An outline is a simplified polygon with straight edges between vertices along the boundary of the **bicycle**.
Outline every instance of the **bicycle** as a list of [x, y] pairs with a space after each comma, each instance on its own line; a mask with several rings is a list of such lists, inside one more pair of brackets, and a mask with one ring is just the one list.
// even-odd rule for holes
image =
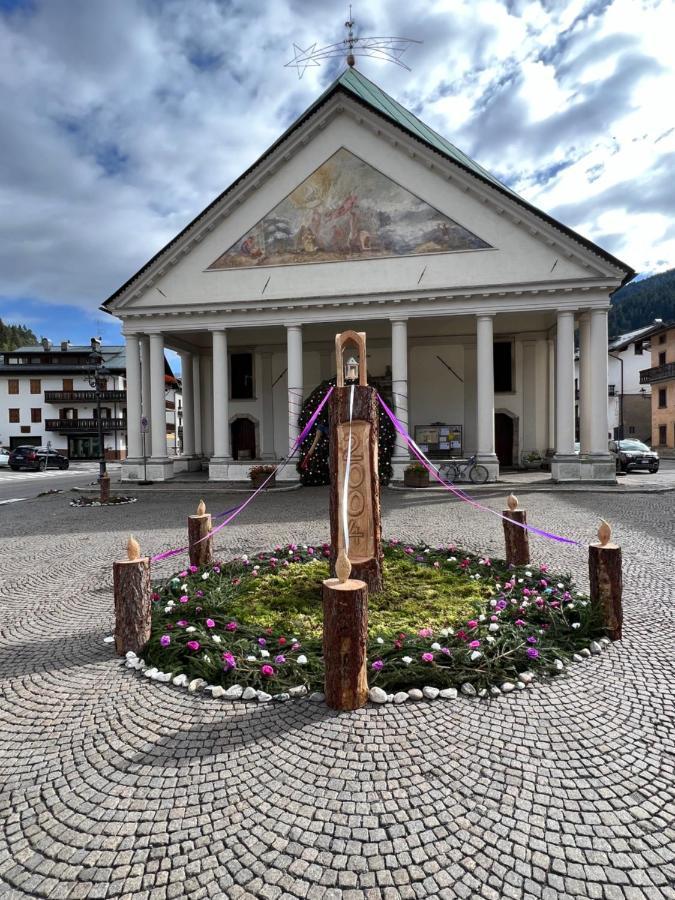
[[453, 483], [464, 480], [469, 480], [475, 484], [482, 484], [487, 482], [489, 477], [488, 469], [484, 466], [476, 463], [476, 455], [472, 455], [465, 463], [449, 463], [439, 467], [439, 473], [442, 478]]

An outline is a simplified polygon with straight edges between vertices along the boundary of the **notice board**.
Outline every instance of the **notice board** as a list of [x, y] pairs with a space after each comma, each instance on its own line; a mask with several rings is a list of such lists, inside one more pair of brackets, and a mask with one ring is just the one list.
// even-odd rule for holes
[[456, 424], [434, 424], [423, 426], [415, 426], [415, 441], [423, 452], [431, 459], [443, 459], [462, 456], [462, 425]]

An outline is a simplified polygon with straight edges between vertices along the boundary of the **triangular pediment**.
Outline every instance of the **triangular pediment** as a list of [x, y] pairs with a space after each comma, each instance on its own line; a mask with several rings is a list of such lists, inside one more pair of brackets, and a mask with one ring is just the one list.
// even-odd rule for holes
[[491, 249], [488, 243], [343, 147], [338, 150], [208, 267], [212, 270], [266, 266], [293, 265], [391, 257], [411, 256], [458, 251]]

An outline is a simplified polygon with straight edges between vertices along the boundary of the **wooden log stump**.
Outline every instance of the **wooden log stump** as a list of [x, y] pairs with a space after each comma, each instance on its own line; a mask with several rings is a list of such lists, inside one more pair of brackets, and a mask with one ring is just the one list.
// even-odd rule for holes
[[127, 546], [127, 560], [113, 562], [113, 576], [115, 627], [115, 648], [118, 655], [124, 656], [128, 650], [138, 654], [149, 640], [151, 629], [151, 591], [150, 558], [140, 556], [140, 548], [137, 541], [130, 535]]
[[622, 553], [620, 547], [610, 542], [611, 530], [608, 524], [603, 521], [598, 531], [599, 542], [589, 544], [589, 576], [591, 601], [600, 607], [608, 637], [613, 641], [622, 640], [623, 611], [622, 606]]
[[512, 493], [507, 499], [508, 509], [503, 511], [503, 525], [505, 540], [505, 558], [507, 563], [516, 566], [530, 565], [529, 536], [527, 530], [514, 523], [527, 524], [526, 511], [517, 509], [518, 500]]
[[351, 579], [341, 582], [336, 578], [323, 581], [323, 651], [325, 671], [325, 701], [330, 708], [341, 710], [354, 710], [366, 705], [368, 698], [367, 663], [367, 606], [368, 588], [364, 581]]
[[212, 531], [212, 521], [211, 514], [207, 513], [204, 501], [200, 500], [196, 515], [188, 516], [188, 540], [190, 564], [199, 567], [210, 565], [213, 561], [213, 536], [205, 537]]
[[107, 503], [109, 499], [110, 495], [110, 475], [106, 472], [101, 476], [100, 481], [100, 503]]

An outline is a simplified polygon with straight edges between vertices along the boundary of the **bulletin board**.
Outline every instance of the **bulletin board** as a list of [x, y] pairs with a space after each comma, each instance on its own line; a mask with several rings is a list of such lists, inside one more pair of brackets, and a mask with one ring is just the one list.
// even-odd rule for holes
[[422, 451], [431, 459], [443, 459], [462, 456], [462, 425], [455, 424], [447, 425], [440, 425], [415, 426], [415, 440]]

